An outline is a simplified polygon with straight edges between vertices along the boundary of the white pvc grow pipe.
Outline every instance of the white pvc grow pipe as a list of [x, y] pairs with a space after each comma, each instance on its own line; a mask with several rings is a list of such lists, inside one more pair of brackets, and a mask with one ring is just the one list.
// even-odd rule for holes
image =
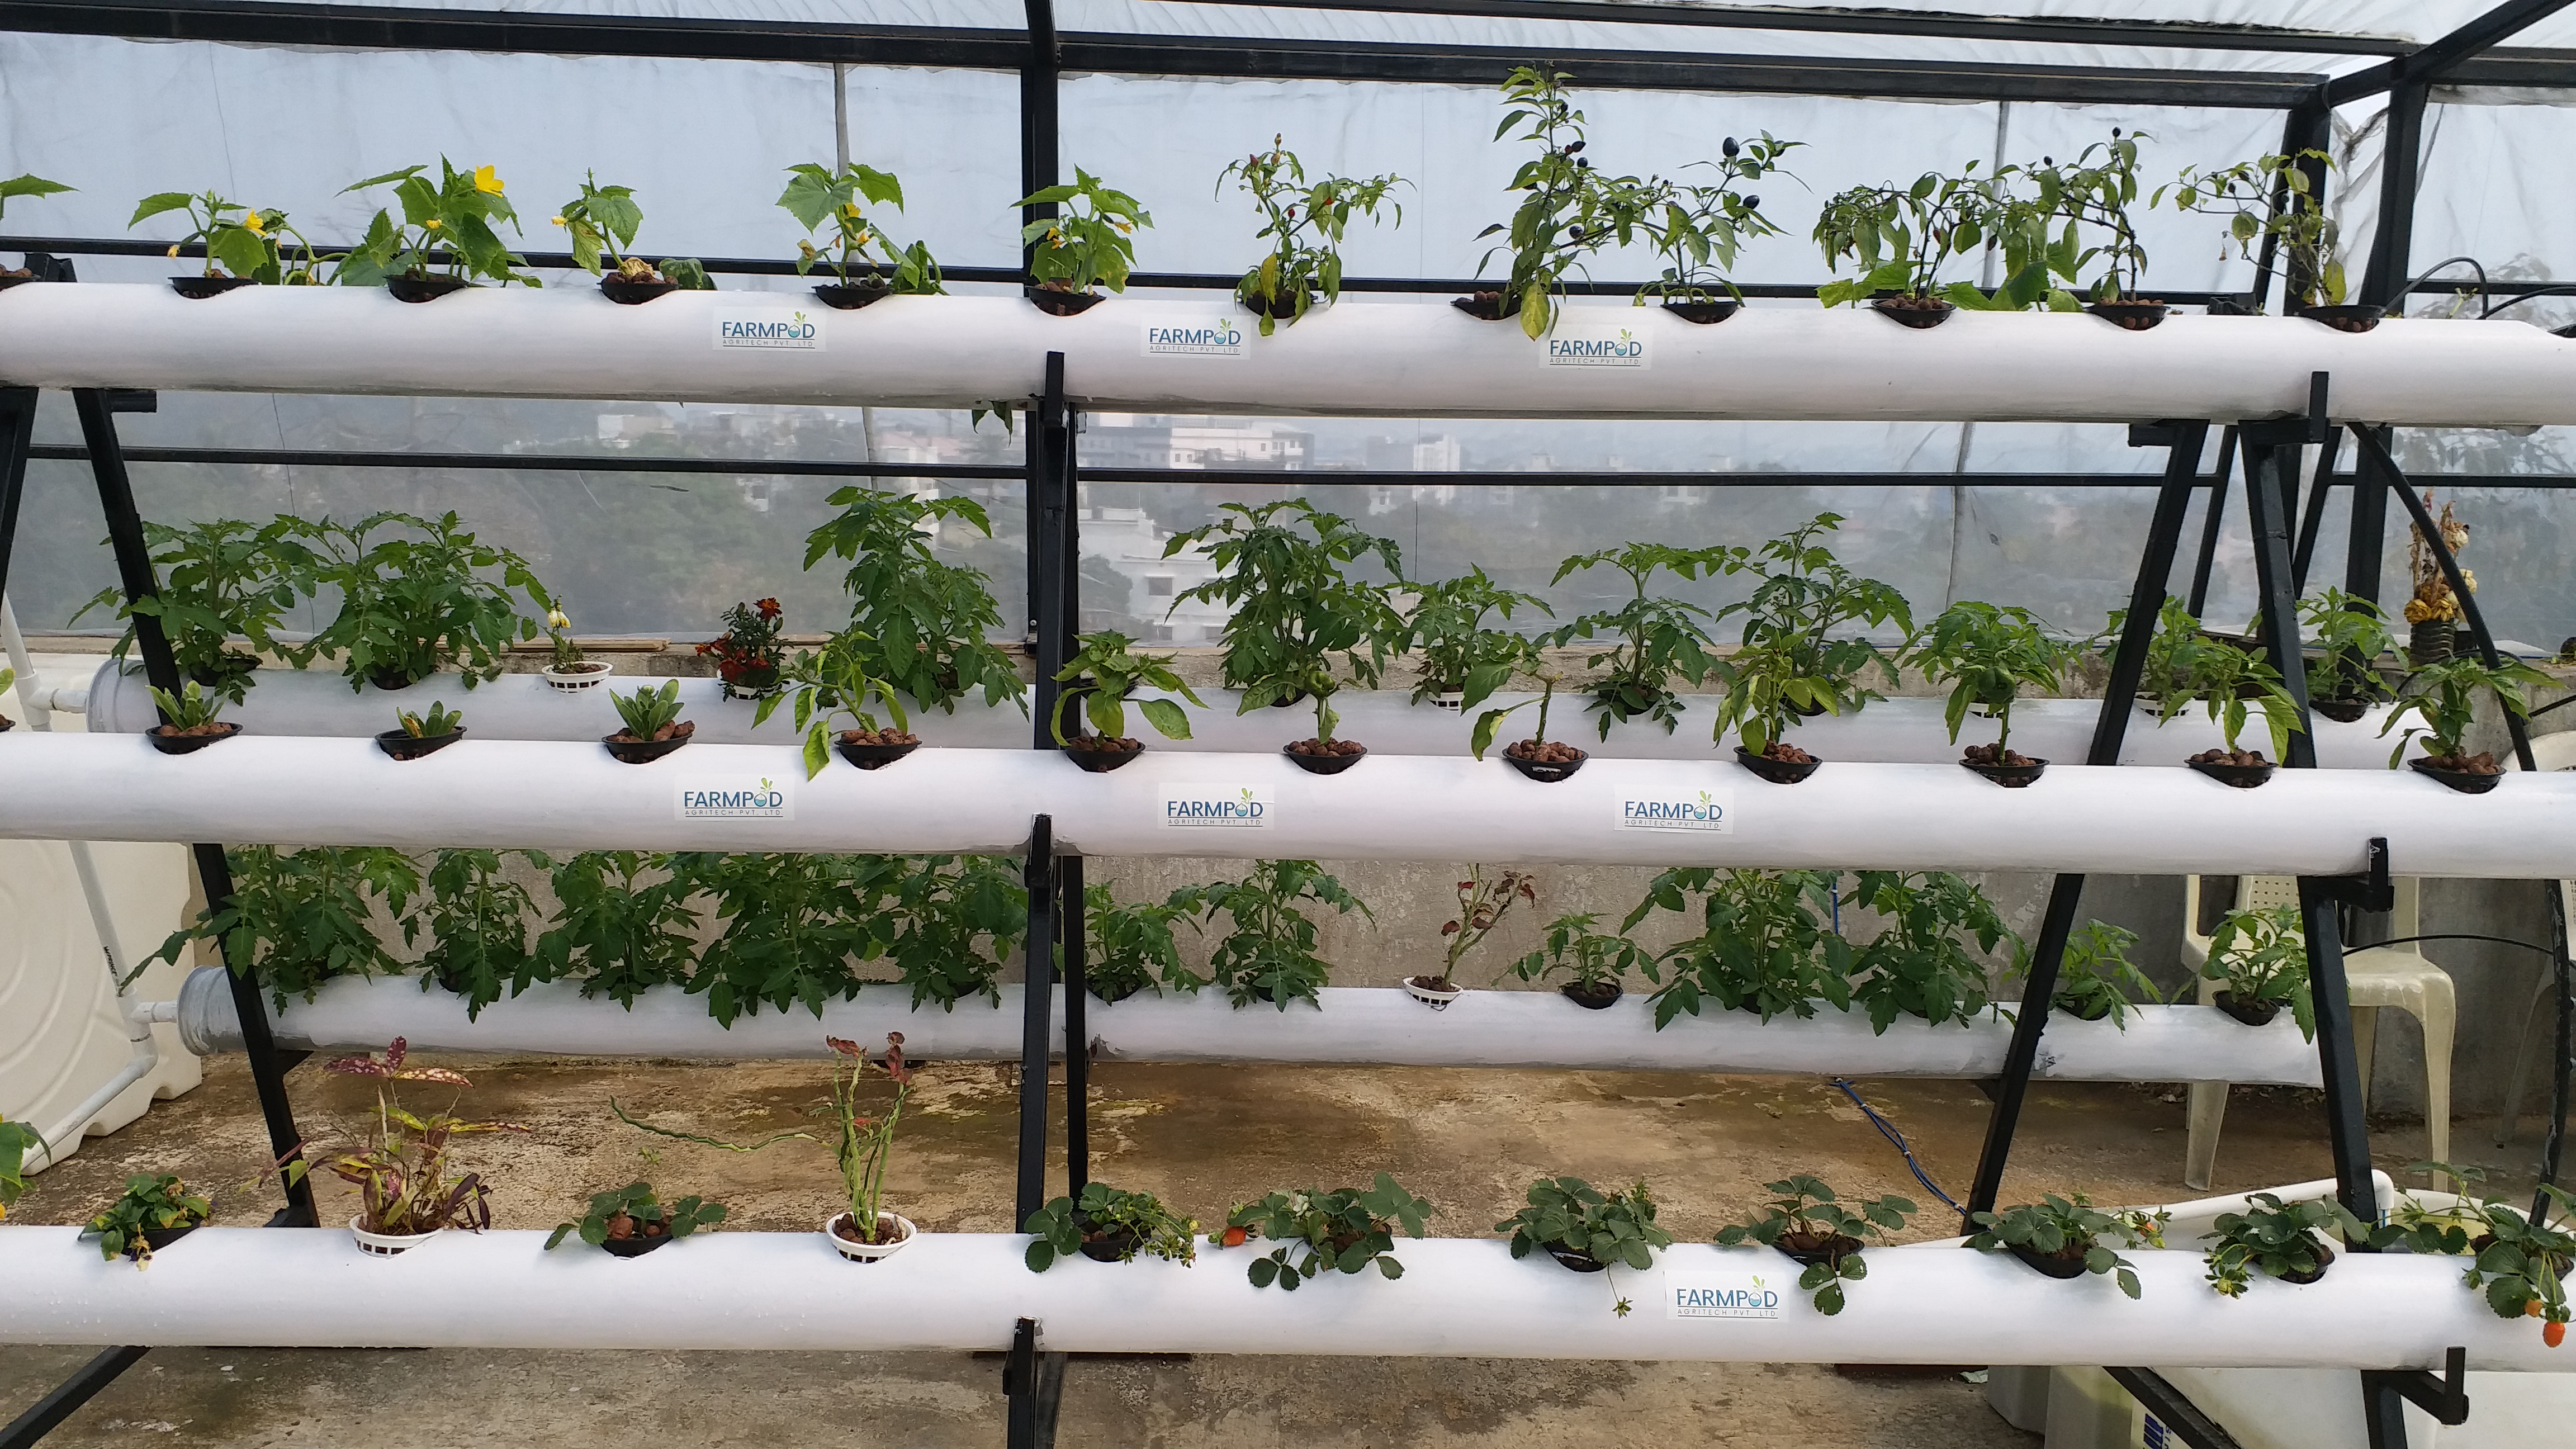
[[[579, 692], [554, 691], [535, 675], [507, 675], [467, 691], [460, 675], [441, 675], [399, 691], [351, 690], [343, 677], [326, 671], [261, 670], [245, 703], [224, 714], [250, 733], [361, 737], [392, 729], [396, 709], [423, 710], [434, 700], [463, 711], [472, 740], [596, 740], [622, 727], [609, 694], [661, 682], [641, 676], [611, 676], [609, 683]], [[1826, 760], [1857, 763], [1943, 763], [1959, 758], [1961, 746], [1992, 740], [1992, 724], [1971, 719], [1956, 745], [1950, 741], [1940, 698], [1898, 698], [1871, 704], [1858, 713], [1799, 721], [1790, 738]], [[1468, 755], [1476, 715], [1536, 698], [1511, 692], [1465, 713], [1414, 704], [1404, 691], [1347, 691], [1334, 698], [1342, 735], [1385, 755]], [[1669, 734], [1656, 725], [1618, 726], [1602, 741], [1580, 699], [1568, 694], [1553, 706], [1549, 733], [1601, 757], [1702, 761], [1727, 755], [1735, 741], [1710, 741], [1711, 698], [1685, 695], [1681, 726]], [[1263, 753], [1314, 732], [1311, 707], [1263, 708], [1238, 716], [1235, 691], [1200, 690], [1209, 708], [1188, 707], [1193, 738], [1171, 742], [1156, 735], [1131, 711], [1130, 726], [1156, 751]], [[979, 699], [960, 703], [955, 711], [911, 709], [910, 728], [932, 746], [992, 749], [1026, 748], [1033, 725], [1022, 708], [983, 705]], [[2013, 744], [2025, 754], [2072, 763], [2084, 759], [2101, 709], [2097, 699], [2031, 699], [2015, 706]], [[715, 679], [684, 679], [680, 694], [699, 743], [793, 743], [792, 714], [784, 708], [755, 731], [753, 703], [723, 700]], [[2170, 765], [2222, 742], [2217, 728], [2199, 711], [2160, 725], [2142, 710], [2130, 718], [2121, 763]], [[159, 723], [143, 680], [111, 662], [101, 667], [90, 687], [92, 729], [102, 733], [138, 733]], [[2386, 705], [2353, 724], [2316, 721], [2318, 763], [2327, 768], [2384, 769], [2390, 744], [2377, 735]], [[1535, 709], [1524, 709], [1505, 721], [1502, 742], [1535, 728]], [[2259, 720], [2242, 741], [2270, 749]]]
[[2304, 414], [2312, 373], [2329, 372], [2337, 420], [2475, 427], [2576, 423], [2576, 345], [2523, 322], [2390, 320], [2359, 336], [2300, 319], [2175, 316], [2145, 334], [2076, 314], [1962, 313], [1916, 332], [1865, 311], [1754, 307], [1718, 326], [1693, 326], [1654, 308], [1576, 301], [1545, 343], [1439, 304], [1344, 300], [1264, 339], [1223, 301], [1113, 298], [1074, 318], [1051, 318], [1015, 297], [890, 298], [856, 313], [825, 309], [803, 292], [678, 292], [637, 308], [614, 305], [591, 289], [478, 289], [411, 306], [377, 289], [256, 287], [192, 302], [157, 284], [21, 286], [0, 299], [0, 379], [19, 386], [641, 399], [958, 408], [1040, 392], [1047, 353], [1063, 352], [1073, 401], [1091, 410], [1352, 415], [2122, 422], [2139, 418], [2242, 419]]
[[[1842, 1315], [1822, 1316], [1794, 1289], [1797, 1267], [1769, 1250], [1676, 1245], [1652, 1271], [1575, 1274], [1543, 1256], [1514, 1261], [1501, 1239], [1399, 1241], [1403, 1278], [1330, 1275], [1293, 1293], [1250, 1287], [1243, 1269], [1255, 1250], [1201, 1248], [1196, 1266], [1066, 1260], [1041, 1275], [1023, 1266], [1024, 1236], [927, 1234], [873, 1266], [841, 1262], [819, 1233], [713, 1232], [625, 1261], [576, 1246], [548, 1254], [542, 1232], [447, 1233], [390, 1260], [363, 1255], [345, 1230], [205, 1228], [156, 1255], [148, 1273], [101, 1257], [72, 1227], [0, 1228], [0, 1281], [11, 1285], [0, 1343], [821, 1351], [1006, 1349], [1018, 1318], [1036, 1319], [1045, 1351], [1801, 1362], [2143, 1363], [2155, 1366], [2435, 1368], [2454, 1344], [2481, 1370], [2576, 1370], [2576, 1351], [2546, 1349], [2535, 1321], [2497, 1319], [2449, 1258], [2345, 1256], [2314, 1286], [2261, 1281], [2237, 1301], [2211, 1292], [2197, 1251], [2133, 1251], [2144, 1296], [2132, 1302], [2104, 1277], [2054, 1282], [2008, 1257], [1952, 1248], [1877, 1250]], [[1697, 1314], [1734, 1302], [1770, 1316], [1681, 1316], [1684, 1302]], [[1636, 1302], [1631, 1315], [1613, 1316], [1614, 1291]]]
[[[1825, 1008], [1809, 1019], [1709, 1009], [1656, 1031], [1647, 999], [1634, 993], [1599, 1011], [1581, 1008], [1555, 991], [1471, 991], [1440, 1012], [1393, 988], [1326, 988], [1318, 1005], [1232, 1007], [1219, 990], [1184, 996], [1137, 995], [1087, 1008], [1088, 1050], [1095, 1059], [1147, 1063], [1237, 1062], [1988, 1078], [2002, 1071], [2011, 1025], [1990, 1016], [1967, 1026], [1902, 1019], [1876, 1035], [1866, 1017]], [[1022, 987], [1003, 985], [998, 1006], [980, 999], [914, 1008], [903, 985], [867, 986], [854, 1001], [829, 1001], [820, 1019], [802, 1010], [743, 1015], [728, 1029], [707, 1015], [704, 999], [670, 985], [645, 991], [629, 1011], [606, 997], [582, 998], [576, 982], [547, 983], [488, 1005], [470, 1020], [462, 997], [401, 978], [336, 978], [275, 1014], [272, 1029], [280, 1048], [328, 1052], [374, 1051], [398, 1035], [418, 1050], [716, 1059], [825, 1058], [825, 1035], [871, 1043], [900, 1030], [909, 1055], [928, 1060], [1017, 1061], [1021, 1051]], [[2287, 1017], [2253, 1028], [2207, 1006], [2133, 1006], [2126, 1027], [2053, 1013], [2039, 1049], [2034, 1075], [2055, 1080], [2169, 1081], [2206, 1080], [2320, 1086], [2319, 1056]], [[203, 967], [185, 980], [175, 1013], [183, 1043], [200, 1055], [241, 1049], [240, 1030], [223, 970]], [[1059, 988], [1051, 1019], [1064, 1019]]]
[[787, 747], [692, 745], [651, 766], [622, 765], [597, 745], [466, 740], [416, 762], [393, 762], [368, 741], [244, 736], [186, 756], [162, 757], [140, 736], [0, 735], [0, 837], [663, 850], [1018, 853], [1037, 813], [1051, 814], [1059, 848], [1093, 856], [1353, 859], [2132, 873], [2348, 874], [2364, 868], [2369, 839], [2387, 838], [2395, 872], [2506, 880], [2576, 874], [2576, 775], [2508, 773], [2488, 795], [2462, 795], [2410, 772], [2284, 770], [2262, 789], [2235, 790], [2180, 767], [2054, 767], [2028, 789], [2005, 790], [1956, 765], [1831, 764], [1798, 786], [1765, 784], [1731, 762], [1596, 761], [1562, 784], [1528, 782], [1497, 759], [1371, 757], [1339, 777], [1310, 776], [1278, 755], [1149, 753], [1114, 774], [1088, 775], [1053, 752], [926, 749], [873, 773], [833, 761], [811, 782]]

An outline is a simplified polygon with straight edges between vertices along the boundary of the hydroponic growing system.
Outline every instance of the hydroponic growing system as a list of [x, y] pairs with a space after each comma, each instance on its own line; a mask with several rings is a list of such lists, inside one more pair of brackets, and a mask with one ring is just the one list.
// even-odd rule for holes
[[[923, 726], [929, 748], [874, 772], [835, 767], [806, 781], [783, 730], [710, 732], [680, 760], [633, 770], [585, 742], [600, 732], [598, 699], [477, 696], [483, 736], [427, 760], [397, 763], [364, 739], [374, 714], [336, 716], [288, 683], [257, 702], [304, 729], [168, 758], [147, 747], [150, 704], [103, 677], [90, 733], [0, 736], [0, 836], [71, 840], [1013, 854], [1025, 858], [1030, 943], [1060, 942], [1061, 979], [1006, 991], [1000, 1009], [913, 1013], [879, 996], [725, 1028], [649, 993], [631, 1014], [548, 987], [470, 1018], [405, 982], [330, 982], [313, 1002], [272, 1014], [250, 973], [200, 972], [169, 1013], [194, 1050], [248, 1053], [273, 1146], [299, 1143], [283, 1075], [302, 1052], [377, 1046], [655, 1056], [811, 1056], [824, 1031], [865, 1041], [896, 1030], [935, 1058], [1022, 1064], [1017, 1219], [1050, 1197], [1045, 1179], [1049, 1061], [1066, 1072], [1071, 1191], [1088, 1179], [1084, 1093], [1093, 1058], [1940, 1075], [1998, 1079], [1969, 1211], [1994, 1204], [2032, 1079], [2171, 1081], [2180, 1078], [2322, 1086], [2341, 1201], [2378, 1216], [2344, 982], [2338, 908], [2384, 909], [2391, 872], [2525, 880], [2576, 876], [2576, 777], [2537, 774], [2518, 720], [2522, 771], [2488, 794], [2376, 768], [2375, 724], [2314, 723], [2264, 790], [2230, 790], [2174, 762], [2213, 741], [2173, 725], [2140, 750], [2131, 701], [2196, 491], [2232, 488], [2235, 457], [2253, 524], [2264, 636], [2305, 721], [2295, 604], [2329, 488], [2351, 488], [2350, 589], [2375, 596], [2387, 499], [2396, 498], [2440, 547], [2388, 448], [2389, 429], [2576, 424], [2576, 342], [2512, 322], [2390, 320], [2361, 335], [2298, 318], [2178, 315], [2145, 333], [2086, 316], [1967, 313], [1915, 332], [1865, 312], [1749, 309], [1719, 327], [1652, 311], [1567, 308], [1560, 328], [1624, 328], [1635, 366], [1555, 366], [1518, 328], [1362, 294], [1455, 282], [1353, 284], [1355, 294], [1270, 338], [1240, 328], [1240, 308], [1116, 297], [1070, 319], [1007, 297], [894, 297], [861, 311], [800, 308], [792, 296], [681, 291], [638, 308], [584, 290], [470, 292], [408, 306], [377, 290], [259, 287], [208, 302], [159, 287], [72, 282], [64, 256], [118, 245], [30, 237], [54, 284], [0, 292], [0, 583], [30, 456], [84, 455], [93, 470], [125, 589], [156, 591], [114, 414], [137, 389], [1028, 408], [1031, 611], [1037, 660], [1034, 738], [1016, 717], [967, 711]], [[1300, 770], [1211, 710], [1202, 734], [1110, 775], [1078, 770], [1048, 734], [1076, 614], [1079, 412], [1311, 413], [1525, 418], [2110, 421], [2167, 451], [2154, 517], [2102, 704], [2036, 706], [2027, 735], [2061, 761], [2029, 789], [1998, 790], [1952, 764], [1937, 717], [1906, 700], [1804, 736], [1835, 761], [1795, 788], [1769, 784], [1693, 742], [1632, 729], [1580, 774], [1544, 786], [1464, 754], [1464, 720], [1355, 700], [1377, 750], [1347, 779]], [[2458, 1410], [2459, 1349], [2470, 1367], [2563, 1372], [2576, 1361], [2460, 1289], [2455, 1264], [2355, 1253], [2315, 1287], [2232, 1302], [2199, 1289], [2199, 1256], [2140, 1252], [2143, 1302], [2098, 1279], [2053, 1284], [1999, 1255], [1886, 1251], [1872, 1257], [1871, 1312], [1828, 1318], [1793, 1297], [1766, 1316], [1699, 1311], [1741, 1281], [1750, 1250], [1670, 1248], [1638, 1293], [1640, 1312], [1602, 1313], [1597, 1283], [1513, 1261], [1500, 1241], [1437, 1240], [1409, 1248], [1402, 1280], [1344, 1279], [1279, 1302], [1224, 1271], [1074, 1262], [1032, 1275], [1016, 1235], [933, 1235], [860, 1275], [816, 1268], [813, 1236], [731, 1233], [642, 1263], [547, 1256], [533, 1233], [451, 1236], [391, 1262], [361, 1255], [342, 1235], [208, 1229], [147, 1276], [74, 1250], [72, 1229], [0, 1228], [0, 1342], [116, 1344], [4, 1438], [30, 1443], [154, 1344], [1009, 1350], [1014, 1446], [1035, 1443], [1038, 1352], [1242, 1352], [1853, 1362], [2235, 1365], [2361, 1369], [2373, 1446], [2402, 1444], [2404, 1400]], [[1230, 1013], [1215, 997], [1086, 1002], [1082, 860], [1088, 855], [1885, 868], [2055, 873], [2022, 1007], [2013, 1023], [1875, 1034], [1836, 1019], [1656, 1032], [1639, 1002], [1587, 1013], [1554, 994], [1476, 993], [1439, 1015], [1392, 991], [1326, 990], [1318, 1011]], [[1291, 43], [1057, 35], [1045, 0], [1030, 0], [1026, 35], [347, 7], [0, 3], [0, 22], [26, 30], [319, 44], [945, 65], [1022, 75], [1024, 180], [1055, 180], [1059, 69], [1489, 83], [1515, 57], [1435, 44], [1299, 48]], [[1592, 84], [2281, 107], [2286, 153], [2323, 136], [2329, 105], [2383, 88], [2395, 97], [2378, 243], [2360, 297], [2402, 303], [2420, 121], [2428, 88], [2555, 6], [2528, 3], [2333, 82], [2269, 75], [1923, 64], [1861, 76], [1817, 60], [1599, 55], [1578, 67]], [[2318, 1030], [2143, 1007], [2125, 1032], [2047, 1010], [2087, 872], [2295, 875]], [[1887, 32], [2164, 44], [2154, 27], [2109, 21], [1872, 21]], [[693, 814], [674, 782], [779, 781], [787, 803], [749, 818]], [[39, 389], [72, 393], [83, 426], [78, 450], [36, 448]], [[809, 347], [726, 348], [729, 325], [813, 328]], [[2152, 1372], [2125, 1374], [2192, 1442], [2204, 1431]], [[158, 626], [136, 620], [145, 678], [181, 684]], [[990, 477], [992, 469], [837, 464], [817, 472]], [[1172, 353], [1147, 345], [1158, 328], [1222, 333], [1219, 345]], [[230, 893], [223, 847], [194, 847], [210, 902]], [[2558, 941], [2560, 1119], [2573, 1003]], [[2228, 44], [2316, 50], [2326, 39], [2246, 31]], [[2300, 499], [2300, 450], [2324, 447], [2318, 483]], [[1493, 6], [1580, 20], [1612, 6]], [[276, 1225], [312, 1225], [300, 1183]], [[1205, 801], [1258, 803], [1212, 828]], [[2495, 645], [2463, 584], [2477, 647]]]

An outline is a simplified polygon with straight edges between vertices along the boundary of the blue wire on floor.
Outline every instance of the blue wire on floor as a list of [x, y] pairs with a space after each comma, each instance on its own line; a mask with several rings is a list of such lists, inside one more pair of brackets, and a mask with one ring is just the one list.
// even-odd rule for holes
[[1964, 1212], [1960, 1205], [1940, 1188], [1927, 1174], [1901, 1133], [1862, 1098], [1847, 1079], [1831, 1078], [1830, 1084], [1841, 1091], [1860, 1108], [1885, 1139], [1900, 1152], [1913, 1176], [1928, 1191], [1955, 1212]]

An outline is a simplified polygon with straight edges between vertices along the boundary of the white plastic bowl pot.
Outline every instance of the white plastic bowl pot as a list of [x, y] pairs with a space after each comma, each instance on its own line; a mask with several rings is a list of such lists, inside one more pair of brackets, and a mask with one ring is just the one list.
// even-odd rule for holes
[[1407, 978], [1404, 983], [1404, 991], [1414, 999], [1427, 1004], [1436, 1010], [1444, 1009], [1464, 994], [1464, 989], [1455, 986], [1454, 981], [1450, 990], [1442, 991], [1418, 985], [1413, 978]]
[[434, 1229], [430, 1233], [411, 1235], [389, 1235], [370, 1232], [361, 1227], [364, 1214], [351, 1218], [349, 1226], [362, 1252], [373, 1255], [390, 1257], [399, 1255], [428, 1241], [442, 1231]]
[[847, 1259], [863, 1263], [872, 1263], [890, 1256], [908, 1244], [916, 1234], [915, 1225], [899, 1214], [882, 1210], [877, 1214], [880, 1236], [892, 1229], [893, 1237], [873, 1244], [853, 1242], [840, 1235], [836, 1229], [853, 1216], [848, 1212], [838, 1213], [826, 1221], [822, 1230], [834, 1249]]
[[547, 665], [540, 671], [546, 682], [553, 690], [572, 692], [591, 688], [610, 676], [614, 666], [606, 661], [587, 660], [568, 666]]

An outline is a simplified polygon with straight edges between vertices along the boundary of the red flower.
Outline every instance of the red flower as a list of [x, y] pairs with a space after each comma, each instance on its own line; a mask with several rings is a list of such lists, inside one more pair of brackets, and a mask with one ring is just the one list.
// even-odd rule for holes
[[775, 620], [781, 617], [782, 611], [777, 599], [773, 597], [757, 600], [755, 607], [760, 617], [765, 620]]

